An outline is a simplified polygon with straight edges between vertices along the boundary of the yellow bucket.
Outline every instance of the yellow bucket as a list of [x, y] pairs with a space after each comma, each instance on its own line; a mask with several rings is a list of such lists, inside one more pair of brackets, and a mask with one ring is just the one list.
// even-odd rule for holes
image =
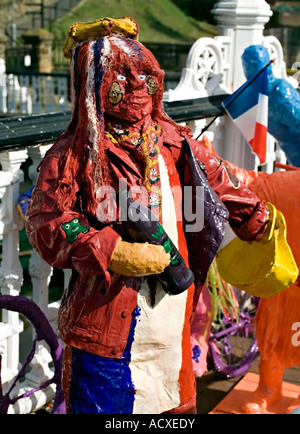
[[219, 272], [223, 279], [237, 288], [259, 297], [269, 297], [277, 294], [284, 290], [294, 283], [298, 277], [299, 271], [294, 259], [292, 252], [286, 240], [286, 223], [283, 214], [275, 208], [272, 204], [268, 203], [268, 208], [270, 212], [270, 219], [265, 232], [260, 241], [248, 242], [235, 238], [218, 252], [216, 261]]

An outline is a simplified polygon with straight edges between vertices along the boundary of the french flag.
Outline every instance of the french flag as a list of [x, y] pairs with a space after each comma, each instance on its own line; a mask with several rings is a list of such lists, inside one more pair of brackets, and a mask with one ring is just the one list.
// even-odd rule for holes
[[268, 121], [268, 78], [267, 67], [272, 61], [225, 100], [223, 103], [224, 108], [243, 135], [249, 144], [254, 154], [258, 156], [261, 165], [266, 163], [267, 143]]

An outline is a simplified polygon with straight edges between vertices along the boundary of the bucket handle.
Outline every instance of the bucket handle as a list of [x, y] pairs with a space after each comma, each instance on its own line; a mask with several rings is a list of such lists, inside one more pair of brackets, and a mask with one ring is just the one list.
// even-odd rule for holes
[[261, 241], [268, 242], [272, 239], [275, 228], [275, 226], [277, 219], [277, 214], [278, 210], [276, 208], [272, 203], [268, 202], [266, 204], [269, 211], [269, 221], [267, 224], [266, 230], [261, 239]]

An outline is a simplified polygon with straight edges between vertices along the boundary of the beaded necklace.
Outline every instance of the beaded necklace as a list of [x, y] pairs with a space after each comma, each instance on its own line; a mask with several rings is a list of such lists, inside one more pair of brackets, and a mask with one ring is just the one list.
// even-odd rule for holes
[[145, 167], [144, 176], [145, 185], [148, 192], [148, 206], [157, 218], [161, 219], [161, 207], [162, 199], [160, 179], [160, 175], [159, 162], [158, 158], [160, 153], [160, 147], [162, 143], [162, 128], [156, 123], [147, 127], [144, 132], [139, 132], [131, 128], [123, 128], [121, 124], [116, 124], [108, 123], [107, 128], [106, 135], [113, 143], [125, 148], [133, 151], [136, 158], [144, 163]]

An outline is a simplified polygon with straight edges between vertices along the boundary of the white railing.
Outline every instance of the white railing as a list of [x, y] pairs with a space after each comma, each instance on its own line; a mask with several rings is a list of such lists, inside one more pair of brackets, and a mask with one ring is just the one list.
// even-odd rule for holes
[[0, 81], [0, 113], [5, 114], [27, 115], [63, 111], [70, 109], [71, 105], [70, 96], [70, 79], [68, 74], [24, 73], [19, 72], [13, 73], [9, 73], [3, 72]]
[[[23, 282], [23, 270], [20, 262], [19, 239], [19, 231], [23, 228], [24, 223], [17, 208], [17, 204], [24, 178], [24, 174], [20, 167], [29, 157], [33, 164], [29, 168], [29, 173], [33, 183], [35, 182], [37, 167], [50, 145], [32, 147], [27, 150], [11, 151], [0, 153], [0, 162], [2, 170], [0, 172], [0, 236], [2, 244], [0, 275], [0, 287], [2, 295], [19, 295], [21, 291]], [[31, 329], [24, 331], [24, 325], [17, 312], [3, 310], [0, 326], [0, 350], [2, 357], [2, 366], [1, 377], [4, 394], [18, 371], [21, 357], [20, 352], [32, 340], [30, 335]], [[49, 283], [53, 269], [40, 258], [37, 252], [33, 250], [30, 259], [29, 271], [32, 287], [32, 298], [41, 309], [55, 329], [59, 302], [49, 303]], [[46, 380], [53, 377], [53, 373], [49, 366], [51, 359], [48, 349], [40, 343], [30, 366], [30, 371], [26, 375], [25, 380], [14, 392], [18, 395], [41, 384]], [[13, 407], [9, 408], [9, 413], [28, 413], [42, 406], [53, 399], [56, 388], [52, 385], [27, 399], [20, 399]]]
[[[225, 92], [231, 92], [244, 82], [245, 78], [242, 69], [241, 58], [242, 50], [253, 43], [266, 45], [272, 53], [277, 53], [275, 66], [278, 76], [284, 77], [285, 67], [280, 43], [273, 37], [263, 37], [263, 30], [271, 15], [269, 5], [263, 0], [250, 1], [246, 0], [219, 0], [214, 11], [219, 24], [220, 36], [213, 38], [200, 38], [192, 47], [179, 84], [176, 88], [165, 93], [164, 97], [165, 101], [172, 101], [210, 96]], [[19, 232], [24, 223], [19, 214], [16, 206], [23, 184], [24, 175], [21, 166], [30, 158], [31, 164], [28, 173], [32, 183], [36, 181], [37, 167], [51, 143], [30, 147], [26, 150], [10, 151], [0, 153], [0, 236], [2, 240], [2, 252], [0, 272], [0, 287], [2, 294], [18, 295], [22, 289], [23, 273], [19, 257]], [[244, 140], [229, 119], [225, 115], [213, 125], [207, 133], [221, 156], [246, 169], [257, 169], [257, 164]], [[3, 312], [0, 327], [0, 351], [2, 355], [2, 386], [7, 387], [17, 371], [19, 364], [19, 345], [24, 338], [23, 325], [17, 313]], [[53, 269], [42, 260], [36, 252], [32, 251], [29, 268], [29, 274], [33, 289], [32, 298], [55, 326], [59, 301], [49, 304], [49, 283]], [[31, 366], [31, 371], [26, 376], [25, 387], [34, 384], [39, 384], [52, 373], [49, 367], [49, 354], [44, 346], [40, 346]], [[8, 410], [12, 413], [28, 413], [52, 399], [54, 390], [50, 388], [28, 403], [25, 399], [14, 407]], [[267, 171], [272, 171], [274, 160], [279, 157], [284, 163], [284, 155], [276, 153], [275, 142], [270, 136]], [[189, 123], [196, 136], [210, 119], [203, 119]]]

